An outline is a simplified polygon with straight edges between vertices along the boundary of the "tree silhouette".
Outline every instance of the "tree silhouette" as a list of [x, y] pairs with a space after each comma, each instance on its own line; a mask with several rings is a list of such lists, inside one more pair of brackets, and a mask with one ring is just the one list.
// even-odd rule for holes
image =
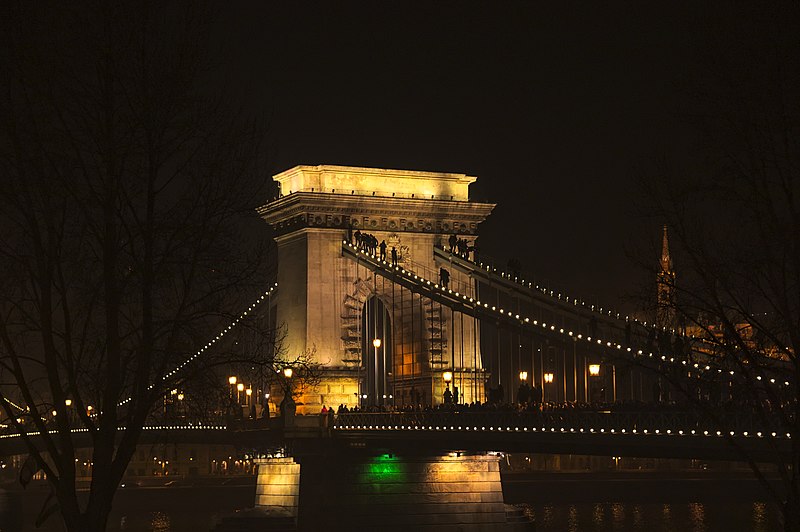
[[[104, 531], [116, 488], [128, 465], [146, 419], [170, 391], [209, 374], [209, 368], [231, 359], [231, 352], [214, 338], [240, 319], [240, 312], [265, 292], [264, 248], [243, 228], [264, 192], [259, 170], [262, 132], [258, 124], [227, 104], [224, 93], [217, 91], [205, 46], [213, 19], [201, 4], [171, 5], [148, 1], [110, 6], [101, 2], [9, 5], [0, 27], [3, 43], [0, 58], [5, 83], [0, 98], [0, 266], [0, 406], [10, 424], [23, 435], [35, 469], [45, 470], [68, 531]], [[91, 489], [85, 502], [76, 495], [75, 450], [71, 431], [75, 423], [88, 431], [93, 445]], [[234, 359], [247, 364], [275, 364], [275, 348], [258, 352], [239, 352]], [[190, 357], [205, 345], [203, 356]]]

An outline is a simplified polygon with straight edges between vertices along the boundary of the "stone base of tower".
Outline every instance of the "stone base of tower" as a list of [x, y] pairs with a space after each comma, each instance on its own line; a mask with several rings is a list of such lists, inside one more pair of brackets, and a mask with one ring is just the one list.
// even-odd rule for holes
[[508, 531], [499, 468], [499, 459], [494, 456], [401, 456], [385, 454], [377, 456], [319, 455], [299, 458], [303, 469], [300, 486], [301, 500], [298, 523], [301, 530], [333, 530], [430, 531]]
[[[318, 415], [323, 405], [336, 409], [341, 403], [351, 408], [358, 404], [359, 384], [359, 375], [358, 370], [342, 369], [323, 369], [319, 385], [313, 386], [308, 386], [300, 390], [295, 390], [296, 415]], [[277, 406], [283, 399], [283, 391], [277, 388], [272, 390], [272, 399]]]

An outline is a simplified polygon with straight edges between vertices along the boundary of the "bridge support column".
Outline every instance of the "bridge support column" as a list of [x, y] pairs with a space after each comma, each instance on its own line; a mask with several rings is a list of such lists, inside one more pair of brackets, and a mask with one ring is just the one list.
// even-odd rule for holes
[[269, 458], [253, 459], [258, 466], [255, 506], [277, 517], [286, 517], [297, 518], [299, 498], [300, 464], [296, 463], [292, 457], [286, 458]]
[[299, 522], [301, 530], [333, 529], [337, 530], [426, 531], [483, 531], [508, 530], [503, 499], [498, 457], [485, 455], [475, 456], [403, 456], [384, 454], [376, 456], [327, 454], [300, 458], [303, 468]]

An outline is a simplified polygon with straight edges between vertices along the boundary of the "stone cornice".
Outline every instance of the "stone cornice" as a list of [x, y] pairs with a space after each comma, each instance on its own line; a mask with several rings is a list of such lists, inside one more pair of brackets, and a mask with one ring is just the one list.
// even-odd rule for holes
[[442, 219], [456, 217], [467, 217], [482, 222], [491, 212], [496, 204], [486, 203], [410, 198], [401, 198], [322, 193], [298, 192], [285, 196], [258, 208], [258, 212], [268, 223], [273, 224], [290, 219], [300, 213], [319, 212], [355, 216], [365, 215], [372, 216], [400, 216]]
[[308, 227], [373, 231], [476, 234], [477, 227], [492, 211], [494, 204], [458, 201], [381, 197], [320, 193], [300, 192], [285, 196], [258, 209], [259, 214], [269, 223], [280, 236]]

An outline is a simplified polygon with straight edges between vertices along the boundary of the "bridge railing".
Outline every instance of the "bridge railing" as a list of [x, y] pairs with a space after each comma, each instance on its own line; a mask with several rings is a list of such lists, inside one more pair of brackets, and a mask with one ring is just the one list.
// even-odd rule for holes
[[712, 435], [721, 436], [727, 433], [743, 436], [760, 436], [765, 435], [786, 436], [778, 416], [768, 417], [765, 422], [760, 416], [746, 412], [722, 413], [712, 418], [697, 412], [659, 412], [565, 411], [493, 411], [481, 412], [431, 411], [388, 413], [342, 413], [337, 416], [334, 426], [336, 430], [435, 429], [474, 431], [496, 430], [503, 431], [515, 431], [520, 430], [546, 432], [643, 434], [666, 435]]

